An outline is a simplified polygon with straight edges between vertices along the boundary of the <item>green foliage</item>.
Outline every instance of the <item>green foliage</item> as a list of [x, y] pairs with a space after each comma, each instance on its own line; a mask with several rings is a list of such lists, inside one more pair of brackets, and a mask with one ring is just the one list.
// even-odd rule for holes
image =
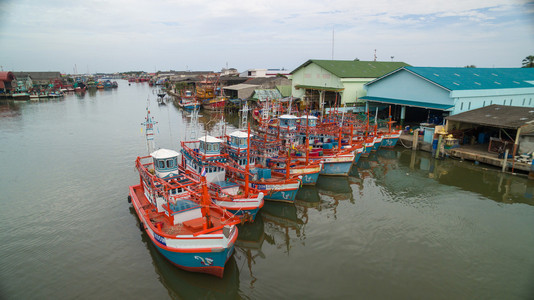
[[522, 63], [522, 67], [525, 68], [534, 68], [534, 55], [530, 55], [523, 59]]

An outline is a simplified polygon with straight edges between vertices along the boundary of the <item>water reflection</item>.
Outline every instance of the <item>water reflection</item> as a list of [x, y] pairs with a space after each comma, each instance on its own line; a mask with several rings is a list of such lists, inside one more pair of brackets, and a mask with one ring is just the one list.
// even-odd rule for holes
[[15, 118], [19, 118], [21, 115], [20, 104], [14, 101], [0, 101], [0, 118], [6, 119]]
[[[153, 244], [147, 234], [144, 231], [141, 235], [141, 239], [146, 246], [152, 258], [155, 271], [159, 276], [160, 281], [168, 291], [169, 295], [172, 299], [234, 299], [238, 298], [239, 282], [239, 272], [236, 261], [233, 256], [229, 259], [226, 265], [223, 278], [219, 278], [206, 274], [185, 271], [175, 266], [166, 259], [157, 249]], [[134, 207], [130, 207], [130, 213], [135, 215]]]
[[501, 172], [497, 169], [489, 166], [477, 165], [471, 162], [452, 159], [433, 159], [430, 153], [404, 150], [399, 152], [399, 163], [409, 167], [410, 170], [426, 174], [426, 177], [435, 180], [441, 184], [460, 188], [464, 190], [472, 192], [493, 200], [504, 203], [521, 203], [534, 205], [533, 195], [534, 189], [534, 182], [521, 175], [513, 175]]
[[236, 250], [234, 256], [237, 261], [238, 261], [242, 271], [245, 264], [250, 278], [250, 288], [253, 288], [257, 278], [254, 276], [253, 267], [257, 263], [257, 259], [265, 259], [266, 255], [262, 251], [262, 246], [265, 239], [264, 224], [263, 219], [260, 212], [258, 216], [253, 223], [247, 223], [238, 225], [239, 231], [239, 235], [236, 244]]

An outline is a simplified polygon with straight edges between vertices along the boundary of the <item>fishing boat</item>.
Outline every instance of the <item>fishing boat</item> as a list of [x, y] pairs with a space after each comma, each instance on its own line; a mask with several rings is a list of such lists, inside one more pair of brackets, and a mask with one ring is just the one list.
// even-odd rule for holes
[[186, 110], [192, 110], [200, 108], [201, 104], [196, 98], [192, 91], [187, 90], [187, 91], [182, 92], [181, 97], [180, 96], [177, 104], [181, 107]]
[[18, 91], [18, 92], [13, 93], [12, 96], [13, 100], [18, 101], [22, 101], [29, 100], [30, 98], [30, 94], [27, 92]]
[[200, 183], [178, 169], [178, 159], [179, 153], [169, 149], [160, 149], [145, 157], [137, 157], [136, 166], [140, 176], [140, 183], [130, 187], [129, 199], [133, 206], [140, 221], [140, 225], [160, 253], [176, 266], [187, 271], [205, 273], [220, 277], [224, 275], [224, 267], [234, 250], [234, 245], [238, 235], [238, 230], [235, 225], [239, 223], [239, 219], [220, 207], [213, 205], [210, 198], [205, 177], [200, 177]]
[[[264, 193], [254, 190], [246, 183], [240, 183], [228, 174], [244, 173], [248, 173], [248, 164], [243, 168], [229, 158], [229, 155], [221, 153], [224, 140], [209, 135], [205, 135], [196, 141], [182, 141], [181, 143], [183, 158], [182, 163], [184, 168], [193, 173], [200, 174], [204, 176], [209, 184], [209, 191], [215, 204], [229, 211], [233, 214], [238, 216], [244, 221], [254, 221], [258, 212], [264, 204]], [[239, 151], [247, 153], [247, 144], [235, 144], [231, 142], [228, 147], [235, 150], [236, 145]]]
[[[257, 163], [250, 168], [250, 173], [243, 172], [238, 174], [234, 173], [235, 180], [243, 184], [248, 184], [252, 188], [260, 191], [264, 193], [264, 198], [267, 200], [287, 202], [294, 202], [296, 195], [301, 184], [301, 179], [297, 177], [292, 177], [289, 172], [285, 174], [274, 172], [266, 166], [266, 162], [260, 163], [260, 159], [266, 161], [270, 155], [275, 154], [274, 152], [268, 153], [270, 147], [266, 145], [265, 141], [260, 138], [256, 138], [246, 144], [246, 133], [234, 133], [232, 139], [234, 147], [227, 147], [229, 156], [232, 160], [239, 164], [244, 169], [246, 166], [248, 160]], [[247, 160], [247, 151], [241, 151], [236, 146], [248, 145], [249, 143], [254, 153], [251, 158]]]
[[[339, 176], [348, 176], [353, 164], [356, 160], [356, 154], [359, 148], [361, 148], [361, 144], [357, 144], [343, 145], [342, 132], [342, 128], [333, 123], [318, 123], [318, 118], [313, 116], [302, 116], [300, 122], [298, 129], [300, 133], [299, 137], [301, 145], [305, 145], [305, 148], [312, 148], [308, 151], [307, 160], [314, 161], [322, 161], [323, 165], [320, 175]], [[303, 161], [306, 158], [300, 157], [299, 160]]]
[[137, 158], [135, 164], [140, 180], [138, 184], [129, 187], [128, 201], [132, 203], [140, 222], [140, 228], [144, 230], [158, 251], [173, 264], [184, 270], [210, 274], [215, 276], [222, 277], [226, 263], [233, 253], [238, 234], [238, 230], [236, 226], [241, 220], [224, 209], [212, 203], [208, 190], [206, 178], [187, 171], [180, 167], [178, 162], [180, 154], [174, 150], [162, 149], [151, 151], [154, 147], [154, 125], [158, 123], [151, 116], [147, 104], [147, 115], [144, 123], [147, 145], [150, 155]]
[[392, 125], [395, 121], [392, 121], [391, 110], [391, 105], [389, 108], [389, 117], [388, 126], [388, 130], [387, 132], [383, 132], [383, 139], [381, 145], [381, 147], [388, 148], [393, 148], [396, 144], [401, 136], [402, 130], [398, 129], [394, 130], [392, 130]]
[[196, 94], [197, 100], [201, 102], [203, 108], [207, 110], [219, 110], [224, 109], [226, 102], [228, 98], [223, 95], [220, 87], [218, 87], [219, 83], [219, 75], [215, 76], [207, 76], [202, 80], [198, 84], [196, 88]]

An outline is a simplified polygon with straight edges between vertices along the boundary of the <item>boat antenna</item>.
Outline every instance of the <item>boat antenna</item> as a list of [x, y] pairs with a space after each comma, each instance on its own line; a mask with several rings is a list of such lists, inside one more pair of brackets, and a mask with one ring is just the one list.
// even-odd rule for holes
[[145, 133], [147, 145], [147, 149], [148, 153], [149, 154], [153, 152], [155, 148], [154, 135], [154, 125], [158, 123], [159, 122], [154, 121], [154, 116], [153, 118], [150, 114], [149, 103], [150, 103], [148, 98], [147, 101], [147, 105], [146, 110], [147, 114], [143, 123], [141, 123], [145, 128]]

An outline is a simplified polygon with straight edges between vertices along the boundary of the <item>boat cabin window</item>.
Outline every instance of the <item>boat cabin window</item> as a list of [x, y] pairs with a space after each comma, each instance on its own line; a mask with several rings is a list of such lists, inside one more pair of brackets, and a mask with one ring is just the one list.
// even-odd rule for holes
[[161, 160], [156, 161], [158, 162], [158, 167], [162, 169], [165, 168], [165, 162]]
[[174, 160], [172, 159], [168, 159], [166, 162], [166, 164], [167, 168], [171, 168], [174, 167]]

